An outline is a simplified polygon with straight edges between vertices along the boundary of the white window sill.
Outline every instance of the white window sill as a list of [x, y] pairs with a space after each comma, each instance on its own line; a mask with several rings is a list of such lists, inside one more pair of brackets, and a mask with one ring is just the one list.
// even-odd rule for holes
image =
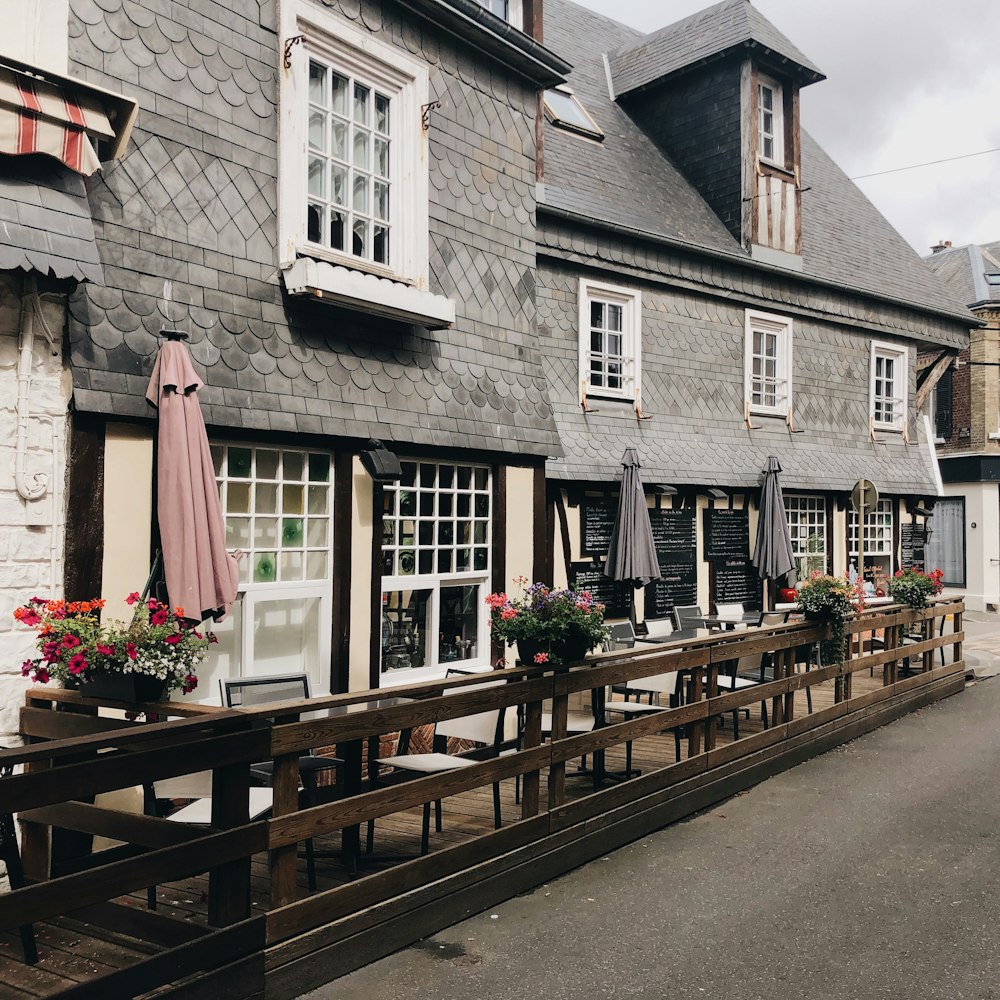
[[988, 434], [988, 439], [994, 441], [1000, 441], [1000, 431], [996, 432]]
[[455, 322], [455, 302], [449, 298], [412, 287], [403, 282], [324, 261], [301, 257], [282, 270], [287, 292], [294, 296], [309, 296], [330, 301], [337, 305], [435, 329], [450, 327]]
[[892, 424], [881, 424], [877, 422], [873, 423], [874, 431], [884, 433], [902, 433], [904, 429], [902, 425]]

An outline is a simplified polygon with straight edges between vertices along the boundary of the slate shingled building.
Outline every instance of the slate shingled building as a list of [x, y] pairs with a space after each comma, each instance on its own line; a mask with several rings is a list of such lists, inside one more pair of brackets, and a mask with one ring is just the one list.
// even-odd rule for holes
[[[138, 102], [135, 127], [87, 184], [64, 191], [63, 208], [39, 196], [85, 244], [65, 290], [66, 369], [49, 373], [71, 398], [64, 521], [51, 521], [52, 537], [65, 537], [65, 592], [73, 599], [103, 594], [113, 606], [143, 583], [155, 540], [152, 510], [153, 414], [143, 397], [162, 330], [181, 329], [206, 383], [200, 397], [212, 440], [230, 547], [240, 553], [242, 596], [197, 694], [213, 698], [219, 676], [306, 668], [316, 691], [386, 685], [492, 661], [483, 596], [518, 574], [561, 581], [590, 570], [580, 542], [586, 513], [613, 497], [622, 448], [635, 444], [663, 510], [747, 509], [768, 453], [781, 458], [803, 568], [847, 568], [846, 490], [861, 475], [878, 483], [886, 500], [869, 529], [883, 565], [894, 566], [901, 521], [935, 489], [932, 457], [917, 414], [917, 345], [954, 353], [965, 345], [969, 316], [798, 125], [798, 90], [823, 74], [745, 0], [731, 0], [648, 36], [560, 0], [448, 0], [58, 0], [48, 36], [67, 23], [67, 75]], [[699, 558], [688, 586], [703, 605], [721, 596], [716, 564]], [[372, 481], [373, 438], [401, 459], [400, 480]], [[697, 517], [692, 544], [702, 553], [704, 522]]]
[[[746, 509], [752, 538], [761, 467], [769, 454], [779, 457], [800, 577], [813, 569], [842, 573], [856, 560], [857, 537], [847, 509], [849, 489], [862, 476], [877, 484], [883, 500], [866, 525], [866, 566], [893, 572], [901, 559], [901, 530], [937, 491], [933, 456], [918, 409], [917, 352], [922, 347], [953, 354], [966, 344], [971, 316], [799, 124], [799, 90], [824, 78], [815, 65], [744, 0], [728, 0], [647, 36], [565, 0], [545, 0], [545, 42], [574, 66], [547, 106], [543, 181], [539, 190], [537, 329], [563, 455], [547, 464], [555, 521], [553, 570], [558, 581], [589, 570], [585, 522], [616, 482], [623, 443], [639, 449], [646, 484], [660, 487], [657, 507], [696, 510], [697, 558], [676, 598], [703, 605], [728, 598], [751, 599], [752, 582], [740, 583], [734, 558], [723, 588], [717, 560], [705, 559], [705, 508]], [[661, 615], [673, 598], [665, 592], [654, 610]], [[568, 100], [584, 113], [561, 112]]]

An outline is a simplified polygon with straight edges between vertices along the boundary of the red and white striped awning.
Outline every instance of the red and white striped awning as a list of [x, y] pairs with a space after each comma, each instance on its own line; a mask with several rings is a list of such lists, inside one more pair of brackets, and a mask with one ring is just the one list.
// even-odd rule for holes
[[102, 165], [91, 139], [110, 141], [117, 151], [123, 146], [135, 115], [135, 103], [63, 77], [57, 82], [6, 66], [0, 66], [0, 153], [14, 155], [41, 153], [54, 157], [76, 172], [89, 176]]

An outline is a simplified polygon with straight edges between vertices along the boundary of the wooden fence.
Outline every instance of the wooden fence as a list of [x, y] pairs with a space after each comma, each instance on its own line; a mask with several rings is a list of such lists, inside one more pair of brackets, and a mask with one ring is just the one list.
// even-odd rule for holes
[[[172, 706], [189, 717], [144, 724], [99, 716], [97, 704], [68, 691], [31, 690], [21, 716], [26, 748], [0, 752], [0, 762], [22, 764], [24, 772], [0, 780], [0, 810], [20, 816], [27, 884], [2, 898], [0, 932], [62, 916], [148, 941], [155, 952], [128, 967], [51, 994], [74, 998], [136, 996], [173, 983], [161, 996], [207, 996], [221, 984], [241, 997], [291, 997], [737, 792], [779, 771], [964, 687], [962, 604], [942, 602], [922, 612], [893, 607], [859, 615], [849, 623], [851, 650], [846, 662], [800, 671], [795, 661], [823, 635], [817, 626], [801, 623], [743, 632], [723, 632], [678, 648], [649, 646], [595, 656], [584, 666], [554, 670], [508, 669], [487, 676], [507, 682], [484, 687], [482, 674], [236, 712]], [[520, 779], [519, 816], [507, 825], [388, 868], [299, 898], [296, 875], [298, 849], [308, 839], [340, 838], [348, 845], [354, 829], [419, 805]], [[383, 735], [500, 708], [519, 714], [520, 740], [500, 757], [470, 752], [471, 765], [309, 804], [300, 797], [298, 758], [315, 748], [335, 746], [357, 759], [361, 745], [377, 746]], [[213, 771], [212, 826], [196, 828], [94, 805], [94, 795], [206, 770]], [[674, 670], [682, 672], [685, 704], [581, 733], [568, 733], [569, 706], [598, 690]], [[566, 763], [680, 728], [687, 748], [682, 760], [675, 762], [672, 741], [660, 740], [661, 758], [640, 775], [578, 797], [566, 795]], [[128, 894], [207, 871], [207, 921], [203, 927], [138, 907]], [[771, 680], [731, 693], [720, 690], [719, 679], [734, 659], [768, 653]], [[274, 760], [273, 807], [269, 818], [251, 822], [247, 811], [251, 764]], [[721, 738], [717, 720], [762, 703], [768, 708], [769, 725], [739, 738]], [[269, 864], [269, 902], [255, 913], [250, 902], [251, 861], [256, 854]], [[834, 689], [826, 707], [805, 714], [802, 693]], [[112, 837], [123, 845], [91, 855], [92, 836]], [[359, 707], [389, 693], [398, 701], [370, 709]], [[551, 734], [542, 733], [543, 710], [551, 715]], [[869, 689], [854, 691], [860, 674]]]

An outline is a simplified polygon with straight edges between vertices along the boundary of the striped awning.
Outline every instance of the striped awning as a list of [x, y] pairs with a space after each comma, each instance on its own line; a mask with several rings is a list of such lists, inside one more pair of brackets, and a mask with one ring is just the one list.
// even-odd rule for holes
[[0, 66], [0, 153], [15, 155], [41, 153], [54, 157], [74, 171], [86, 175], [92, 174], [102, 164], [91, 140], [107, 140], [117, 149], [122, 146], [122, 128], [127, 133], [134, 117], [134, 102], [123, 102], [132, 107], [132, 114], [122, 114], [123, 99], [67, 78], [59, 78], [59, 82], [7, 66]]

